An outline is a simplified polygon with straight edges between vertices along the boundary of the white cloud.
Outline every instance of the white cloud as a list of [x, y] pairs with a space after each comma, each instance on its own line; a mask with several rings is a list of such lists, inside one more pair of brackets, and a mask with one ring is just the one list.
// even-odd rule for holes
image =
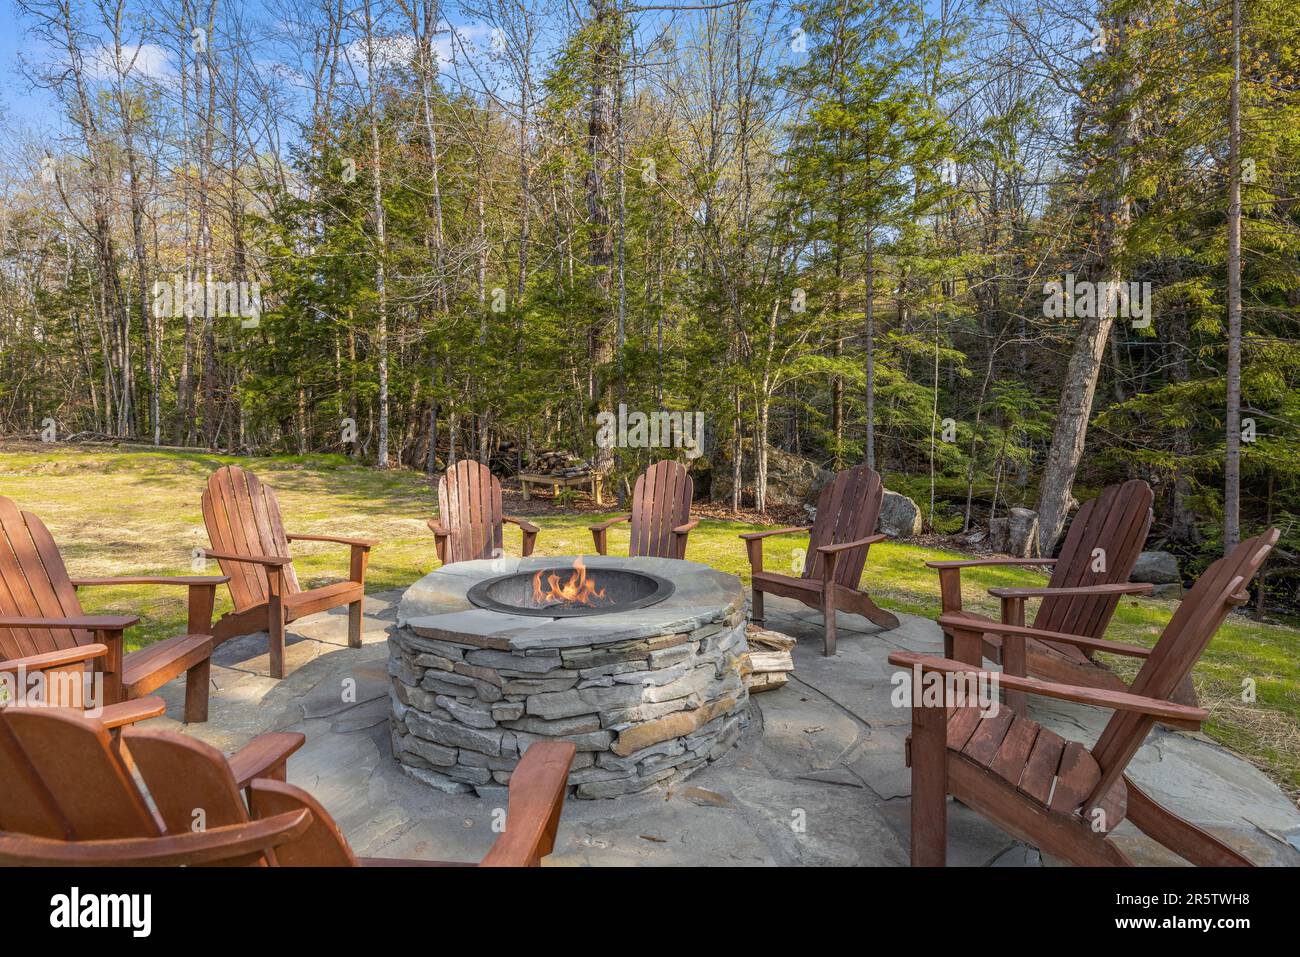
[[83, 53], [87, 74], [95, 80], [108, 80], [114, 78], [121, 72], [131, 79], [173, 80], [177, 75], [166, 49], [156, 44], [148, 43], [136, 45], [122, 45], [119, 64], [117, 52], [111, 46], [103, 45]]

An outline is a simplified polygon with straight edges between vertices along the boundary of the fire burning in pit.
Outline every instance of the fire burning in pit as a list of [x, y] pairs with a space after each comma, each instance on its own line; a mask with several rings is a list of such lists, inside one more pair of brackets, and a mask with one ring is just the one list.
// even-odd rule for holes
[[534, 559], [526, 559], [529, 564], [519, 571], [476, 582], [465, 596], [476, 606], [505, 614], [560, 618], [610, 614], [648, 607], [666, 599], [674, 593], [674, 583], [650, 572], [632, 568], [636, 560], [615, 563], [601, 557], [589, 571], [582, 556], [578, 556], [566, 564], [542, 565]]
[[[562, 582], [559, 574], [554, 570], [544, 570], [537, 572], [532, 581], [534, 607], [541, 608], [555, 605], [570, 606], [585, 605], [595, 607], [597, 600], [605, 600], [605, 589], [597, 587], [594, 578], [589, 578], [580, 555], [573, 562], [573, 570], [568, 579]], [[543, 579], [545, 575], [547, 588], [543, 591]]]

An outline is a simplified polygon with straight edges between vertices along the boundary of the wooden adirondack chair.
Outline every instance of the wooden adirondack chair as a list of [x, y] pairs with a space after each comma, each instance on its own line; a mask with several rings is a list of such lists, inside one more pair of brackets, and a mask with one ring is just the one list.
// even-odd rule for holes
[[[1044, 565], [1053, 567], [1047, 587], [993, 588], [988, 592], [1001, 600], [1001, 622], [1014, 625], [1025, 625], [1025, 602], [1032, 598], [1042, 598], [1032, 627], [1045, 631], [1058, 631], [1101, 640], [1123, 594], [1150, 594], [1152, 585], [1127, 581], [1145, 542], [1152, 520], [1153, 491], [1145, 481], [1133, 480], [1105, 488], [1099, 496], [1081, 507], [1071, 523], [1057, 559], [1019, 559], [1003, 558], [926, 562], [939, 572], [943, 615], [960, 615], [987, 624], [993, 620], [962, 608], [960, 575], [963, 568], [1003, 565]], [[954, 647], [952, 631], [945, 629], [945, 656], [979, 666], [985, 658], [1000, 663], [1007, 675], [1032, 675], [1059, 682], [1121, 691], [1127, 687], [1105, 664], [1095, 659], [1093, 650], [1067, 644], [1055, 644], [1031, 638], [1004, 651], [1001, 634], [986, 633], [977, 645]], [[1190, 682], [1174, 694], [1179, 703], [1196, 704]], [[1005, 703], [1020, 714], [1025, 710], [1024, 695], [1012, 692]]]
[[699, 520], [690, 518], [690, 509], [693, 498], [693, 482], [685, 466], [678, 462], [665, 460], [652, 464], [636, 481], [633, 492], [631, 512], [591, 526], [596, 552], [601, 555], [607, 554], [607, 535], [609, 527], [625, 521], [631, 523], [630, 557], [684, 558], [689, 533], [698, 525]]
[[[295, 732], [263, 735], [229, 759], [204, 743], [177, 733], [131, 729], [122, 735], [153, 805], [152, 810], [99, 723], [64, 709], [10, 709], [0, 710], [0, 864], [132, 866], [223, 863], [227, 864], [296, 866], [429, 864], [433, 862], [356, 859], [330, 815], [308, 793], [284, 783], [286, 759], [305, 739]], [[512, 866], [536, 865], [552, 849], [574, 748], [571, 742], [544, 742], [530, 747], [511, 778], [507, 828], [481, 864]], [[194, 809], [202, 808], [204, 829], [195, 831]]]
[[[236, 466], [225, 466], [211, 476], [201, 500], [204, 519], [212, 547], [205, 554], [218, 560], [228, 582], [235, 609], [220, 618], [213, 629], [217, 645], [231, 638], [264, 630], [269, 634], [270, 675], [277, 680], [284, 677], [285, 625], [313, 613], [345, 605], [349, 607], [348, 646], [360, 648], [365, 578], [372, 541], [331, 536], [285, 533], [275, 493], [252, 473]], [[304, 591], [300, 587], [289, 551], [290, 541], [323, 541], [351, 547], [349, 580]]]
[[[152, 772], [153, 756], [146, 745], [137, 750], [128, 743], [131, 734], [149, 743], [158, 733], [129, 728], [120, 736], [140, 772], [146, 770], [140, 759], [150, 761], [152, 809], [131, 774], [130, 763], [119, 751], [102, 722], [67, 708], [7, 708], [0, 711], [0, 843], [10, 848], [49, 847], [55, 852], [47, 861], [21, 854], [5, 863], [47, 863], [111, 865], [122, 862], [111, 848], [146, 847], [145, 860], [163, 851], [198, 854], [197, 859], [155, 860], [151, 863], [198, 863], [219, 849], [224, 855], [240, 851], [245, 862], [255, 862], [258, 848], [240, 844], [231, 850], [232, 826], [248, 821], [239, 792], [257, 778], [284, 779], [286, 760], [306, 741], [302, 734], [279, 732], [261, 735], [228, 759], [213, 749], [181, 734], [167, 733], [164, 737], [181, 740], [220, 764], [220, 774], [197, 760], [172, 768], [172, 774], [160, 777]], [[195, 809], [203, 809], [203, 821], [194, 819]], [[205, 832], [213, 836], [207, 842], [197, 835]]]
[[[1239, 544], [1230, 555], [1212, 564], [1185, 598], [1152, 650], [1125, 647], [1122, 653], [1146, 658], [1129, 691], [1112, 691], [1000, 674], [1002, 688], [1108, 708], [1115, 713], [1092, 748], [1066, 739], [1005, 707], [985, 718], [977, 707], [927, 707], [914, 702], [907, 760], [912, 769], [912, 865], [943, 866], [946, 852], [946, 794], [973, 808], [1022, 841], [1080, 865], [1119, 865], [1131, 863], [1106, 836], [1126, 818], [1143, 832], [1192, 863], [1207, 866], [1250, 865], [1250, 861], [1224, 843], [1154, 802], [1124, 772], [1156, 722], [1196, 729], [1209, 712], [1170, 700], [1231, 610], [1248, 602], [1247, 587], [1280, 537], [1276, 529]], [[1090, 638], [946, 615], [939, 622], [960, 640], [978, 640], [991, 629], [1003, 635], [1005, 650], [1032, 637], [1089, 648], [1112, 645]], [[943, 674], [976, 673], [978, 668], [964, 662], [899, 651], [888, 656], [893, 665]]]
[[[885, 491], [878, 473], [864, 464], [838, 473], [819, 495], [815, 520], [811, 527], [788, 527], [740, 535], [746, 543], [752, 576], [751, 619], [758, 625], [764, 621], [763, 593], [768, 592], [796, 599], [807, 606], [822, 609], [825, 623], [824, 656], [836, 654], [836, 612], [839, 608], [861, 615], [884, 629], [897, 628], [900, 623], [896, 616], [878, 607], [859, 586], [869, 546], [889, 536], [873, 533]], [[764, 570], [762, 540], [773, 535], [810, 531], [809, 544], [800, 578]]]
[[524, 558], [532, 554], [539, 528], [521, 518], [503, 514], [501, 484], [486, 465], [472, 460], [461, 460], [448, 469], [438, 482], [439, 517], [428, 521], [428, 526], [434, 533], [437, 552], [440, 562], [446, 564], [461, 561], [494, 558], [503, 554], [503, 522], [509, 522], [518, 526], [523, 535], [522, 552]]
[[[217, 585], [227, 581], [223, 576], [99, 578], [71, 580], [59, 551], [46, 526], [33, 513], [20, 511], [12, 501], [0, 496], [0, 660], [0, 673], [11, 675], [43, 673], [46, 688], [66, 695], [81, 687], [80, 678], [88, 667], [103, 673], [103, 695], [107, 721], [115, 727], [158, 714], [159, 699], [133, 704], [130, 699], [139, 699], [184, 673], [186, 677], [185, 721], [198, 722], [207, 720], [213, 607]], [[134, 616], [86, 616], [75, 590], [82, 586], [132, 584], [171, 585], [187, 587], [189, 604], [187, 632], [127, 654], [123, 652], [124, 631], [141, 620]], [[92, 704], [58, 697], [52, 703], [82, 706]]]

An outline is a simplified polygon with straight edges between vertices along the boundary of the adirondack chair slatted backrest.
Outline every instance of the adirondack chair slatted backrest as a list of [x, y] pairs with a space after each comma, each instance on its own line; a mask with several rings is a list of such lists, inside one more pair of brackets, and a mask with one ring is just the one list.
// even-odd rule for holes
[[681, 558], [676, 552], [673, 529], [688, 523], [693, 494], [693, 482], [685, 466], [678, 462], [666, 460], [652, 464], [637, 480], [634, 487], [631, 511], [629, 556], [637, 557]]
[[[224, 466], [210, 477], [201, 501], [204, 520], [213, 550], [243, 555], [289, 556], [289, 546], [275, 494], [252, 473], [237, 466]], [[229, 587], [236, 613], [263, 603], [269, 598], [267, 573], [264, 567], [247, 563], [219, 560], [222, 573], [230, 577]], [[292, 564], [283, 567], [284, 592], [286, 596], [298, 593], [300, 589]]]
[[7, 747], [0, 747], [0, 777], [23, 775], [30, 779], [58, 812], [40, 821], [6, 803], [0, 806], [0, 829], [60, 840], [102, 840], [161, 836], [162, 828], [118, 756], [114, 753], [108, 732], [97, 722], [86, 720], [81, 712], [62, 709], [13, 707], [0, 710], [0, 733], [7, 737]]
[[501, 485], [485, 464], [471, 460], [461, 460], [453, 465], [438, 481], [439, 520], [449, 533], [446, 562], [453, 562], [493, 558], [502, 554], [503, 542], [503, 511]]
[[[1209, 566], [1175, 612], [1129, 689], [1135, 695], [1168, 700], [1187, 676], [1233, 608], [1237, 605], [1279, 538], [1279, 531], [1271, 530], [1239, 544], [1232, 553]], [[1104, 774], [1122, 770], [1141, 745], [1152, 722], [1152, 718], [1135, 712], [1116, 711], [1091, 750]]]
[[[36, 515], [19, 510], [11, 500], [0, 496], [0, 614], [13, 616], [58, 618], [83, 616], [83, 611], [58, 549], [46, 527]], [[85, 630], [0, 628], [0, 660], [16, 658], [57, 650], [62, 650], [93, 642], [93, 635]]]
[[[1081, 507], [1071, 523], [1050, 580], [1049, 587], [1076, 587], [1127, 582], [1143, 546], [1152, 521], [1153, 494], [1149, 485], [1140, 479], [1106, 487], [1098, 497], [1087, 502]], [[1101, 637], [1119, 601], [1119, 596], [1044, 597], [1032, 627], [1090, 637]]]
[[[816, 548], [866, 538], [874, 532], [883, 498], [884, 489], [879, 474], [869, 466], [861, 465], [839, 472], [822, 490], [818, 498], [814, 523], [811, 530], [803, 574], [803, 578], [821, 578], [824, 559]], [[862, 546], [840, 554], [835, 571], [835, 580], [848, 588], [857, 588], [866, 559], [867, 547]]]
[[[196, 811], [202, 811], [201, 825], [205, 828], [224, 827], [248, 822], [250, 818], [238, 785], [224, 755], [212, 746], [187, 736], [134, 728], [124, 731], [124, 741], [167, 833], [180, 834], [196, 828]], [[224, 866], [260, 866], [266, 863], [265, 855], [258, 852], [222, 861]]]

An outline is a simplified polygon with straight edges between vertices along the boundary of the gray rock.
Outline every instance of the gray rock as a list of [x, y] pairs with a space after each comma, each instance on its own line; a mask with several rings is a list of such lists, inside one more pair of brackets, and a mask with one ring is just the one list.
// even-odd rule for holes
[[1182, 583], [1174, 582], [1176, 583], [1160, 584], [1154, 585], [1150, 597], [1156, 598], [1180, 600], [1184, 597], [1184, 589]]
[[524, 702], [501, 702], [492, 705], [491, 714], [494, 720], [499, 721], [511, 721], [521, 718], [524, 712]]
[[502, 732], [481, 730], [452, 722], [429, 718], [415, 711], [408, 711], [406, 718], [407, 727], [414, 734], [426, 740], [452, 747], [464, 747], [494, 756], [502, 755]]
[[562, 692], [573, 688], [579, 682], [575, 673], [574, 676], [565, 678], [508, 679], [504, 681], [502, 688], [503, 693], [513, 695], [534, 695], [552, 692]]
[[1024, 558], [1039, 557], [1039, 523], [1038, 514], [1032, 510], [1013, 506], [1008, 517], [1006, 552], [1011, 556]]
[[505, 723], [512, 730], [544, 735], [559, 736], [584, 733], [599, 730], [601, 726], [599, 717], [593, 714], [549, 720], [537, 717], [525, 717]]
[[525, 655], [486, 649], [468, 651], [464, 658], [468, 663], [508, 672], [516, 672], [532, 674], [540, 674], [560, 668], [563, 660], [557, 655], [545, 657]]
[[478, 768], [461, 764], [445, 769], [444, 773], [452, 779], [474, 785], [486, 785], [492, 781], [492, 772], [485, 768]]
[[875, 531], [897, 538], [910, 538], [919, 535], [922, 529], [922, 513], [916, 502], [900, 493], [885, 490]]
[[469, 793], [472, 789], [470, 785], [452, 779], [444, 775], [434, 771], [402, 765], [401, 770], [410, 777], [416, 780], [449, 794]]
[[435, 699], [438, 705], [457, 720], [472, 727], [483, 729], [490, 729], [495, 727], [496, 723], [490, 711], [486, 705], [482, 707], [475, 707], [471, 704], [464, 703], [454, 698], [439, 694]]
[[[611, 731], [601, 730], [586, 733], [561, 736], [557, 739], [571, 741], [579, 752], [593, 751], [598, 752], [607, 751], [612, 743], [614, 735]], [[556, 736], [531, 734], [526, 732], [516, 732], [520, 754], [524, 753], [529, 746], [540, 741], [557, 740]]]
[[457, 764], [457, 750], [430, 742], [412, 734], [402, 735], [401, 742], [401, 750], [419, 756], [431, 765], [440, 766], [451, 766]]
[[1142, 583], [1167, 584], [1181, 583], [1177, 560], [1171, 553], [1164, 551], [1142, 551], [1129, 577], [1130, 581]]

